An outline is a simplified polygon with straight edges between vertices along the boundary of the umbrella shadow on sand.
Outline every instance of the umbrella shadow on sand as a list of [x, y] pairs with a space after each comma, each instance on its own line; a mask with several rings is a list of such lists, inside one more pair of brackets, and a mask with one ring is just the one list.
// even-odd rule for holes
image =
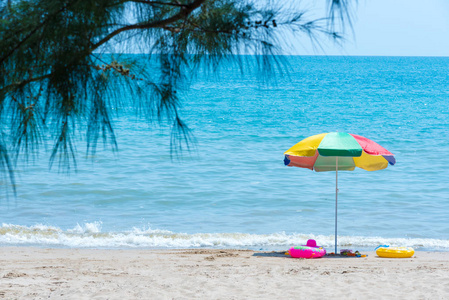
[[290, 256], [285, 254], [288, 251], [282, 251], [278, 252], [272, 251], [274, 252], [258, 252], [253, 254], [253, 256], [266, 257], [281, 257], [290, 258]]
[[[289, 255], [286, 255], [287, 251], [274, 251], [270, 252], [257, 252], [252, 255], [252, 256], [259, 257], [279, 257], [291, 259], [293, 258]], [[328, 254], [320, 258], [326, 259], [327, 258], [360, 258], [362, 257], [350, 256], [343, 255], [337, 254]], [[306, 258], [301, 258], [304, 259]], [[319, 258], [314, 258], [317, 259]]]

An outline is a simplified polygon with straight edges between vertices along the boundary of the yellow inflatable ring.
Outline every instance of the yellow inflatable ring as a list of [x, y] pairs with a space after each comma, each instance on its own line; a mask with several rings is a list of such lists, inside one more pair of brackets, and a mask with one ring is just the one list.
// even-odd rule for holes
[[376, 249], [376, 253], [379, 257], [394, 258], [409, 258], [413, 256], [414, 254], [414, 249], [410, 247], [397, 247], [381, 246]]

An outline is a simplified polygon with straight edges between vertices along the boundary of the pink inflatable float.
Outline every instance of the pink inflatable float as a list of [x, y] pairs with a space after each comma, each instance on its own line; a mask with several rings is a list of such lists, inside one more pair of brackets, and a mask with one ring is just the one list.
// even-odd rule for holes
[[316, 241], [314, 240], [308, 240], [306, 245], [296, 247], [292, 247], [289, 251], [290, 256], [294, 258], [319, 258], [325, 255], [326, 254], [326, 250], [325, 249], [321, 247], [316, 245]]

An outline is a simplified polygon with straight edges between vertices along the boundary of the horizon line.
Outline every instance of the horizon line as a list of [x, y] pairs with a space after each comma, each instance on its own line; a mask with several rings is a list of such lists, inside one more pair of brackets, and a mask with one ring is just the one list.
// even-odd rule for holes
[[[318, 57], [330, 57], [328, 56], [337, 57], [400, 57], [421, 58], [449, 58], [449, 55], [446, 56], [442, 55], [371, 55], [353, 54], [349, 55], [337, 54], [272, 54], [272, 56], [296, 56], [313, 57], [317, 56]], [[157, 55], [157, 53], [136, 53], [128, 52], [130, 53], [124, 52], [104, 52], [101, 54], [111, 54], [134, 55]], [[262, 54], [231, 54], [228, 56], [262, 56]], [[190, 55], [195, 55], [193, 54], [187, 54]], [[209, 54], [203, 54], [206, 55], [211, 55]]]

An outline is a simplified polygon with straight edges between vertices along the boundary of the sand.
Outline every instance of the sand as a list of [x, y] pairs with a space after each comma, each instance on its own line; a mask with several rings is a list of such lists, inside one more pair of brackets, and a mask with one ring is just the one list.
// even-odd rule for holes
[[5, 247], [0, 249], [1, 254], [0, 281], [0, 298], [11, 299], [288, 299], [449, 299], [449, 252], [416, 252], [414, 258], [402, 259], [379, 258], [372, 252], [365, 258], [348, 258], [294, 259], [274, 253], [243, 250], [97, 250], [75, 249], [46, 249], [27, 247]]

